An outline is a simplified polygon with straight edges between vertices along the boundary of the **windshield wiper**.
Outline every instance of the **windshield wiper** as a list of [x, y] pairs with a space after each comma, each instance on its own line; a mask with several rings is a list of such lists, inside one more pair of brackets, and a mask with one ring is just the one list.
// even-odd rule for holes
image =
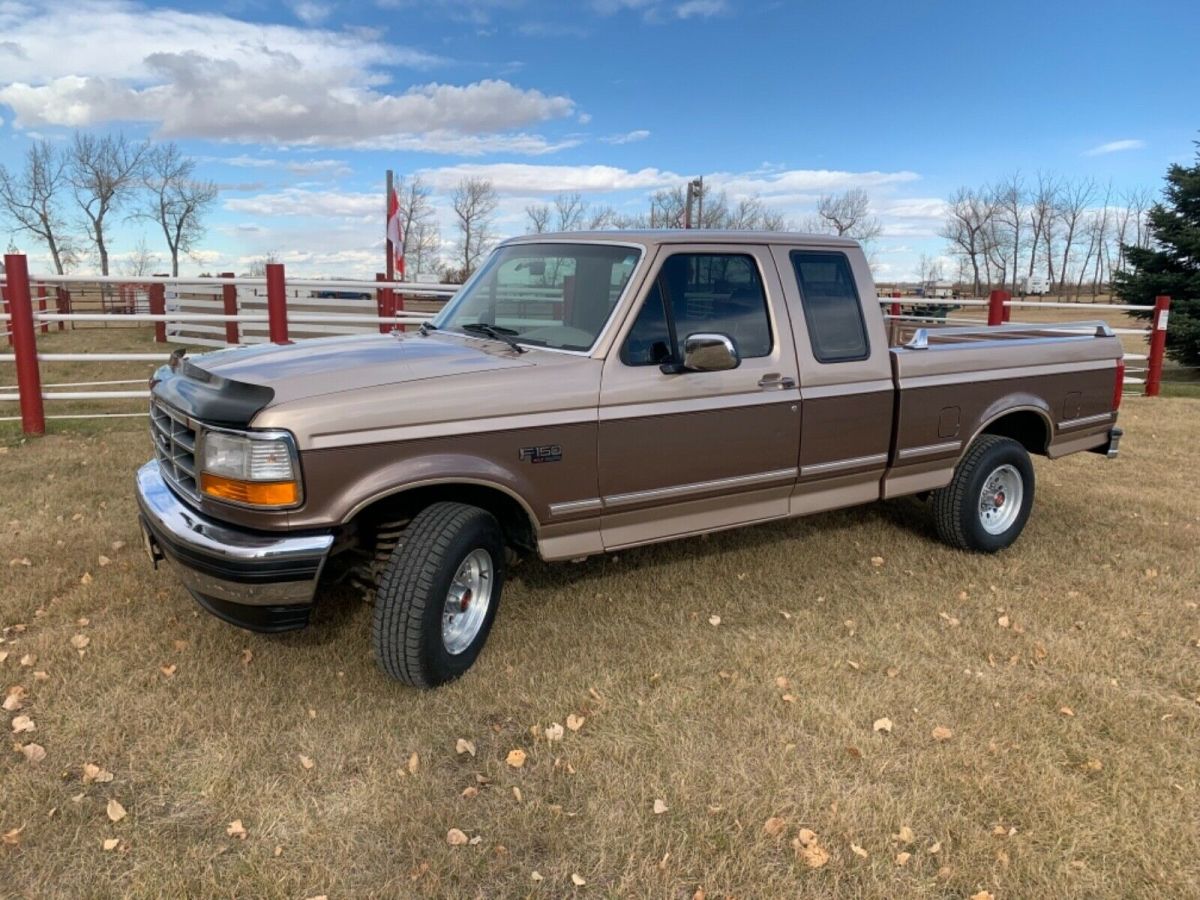
[[505, 327], [479, 322], [481, 323], [467, 323], [460, 326], [462, 330], [469, 333], [480, 334], [505, 343], [518, 353], [523, 353], [527, 350], [511, 338], [520, 332]]

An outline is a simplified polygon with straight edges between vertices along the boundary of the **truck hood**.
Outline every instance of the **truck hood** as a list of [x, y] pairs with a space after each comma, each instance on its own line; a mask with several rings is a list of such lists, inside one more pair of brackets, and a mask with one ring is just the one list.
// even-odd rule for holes
[[288, 345], [262, 345], [217, 351], [189, 359], [190, 365], [227, 382], [263, 387], [273, 391], [272, 405], [336, 393], [441, 377], [532, 366], [537, 351], [519, 355], [499, 342], [445, 335], [390, 334], [321, 338]]

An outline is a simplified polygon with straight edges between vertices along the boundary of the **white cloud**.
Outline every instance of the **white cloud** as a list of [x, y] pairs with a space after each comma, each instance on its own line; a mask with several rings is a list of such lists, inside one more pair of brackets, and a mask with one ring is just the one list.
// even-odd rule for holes
[[1139, 139], [1122, 139], [1101, 144], [1093, 147], [1085, 151], [1083, 155], [1088, 156], [1095, 156], [1131, 150], [1141, 149], [1146, 146], [1146, 141]]
[[386, 45], [367, 33], [253, 24], [219, 15], [146, 8], [126, 0], [83, 0], [74, 6], [58, 2], [23, 15], [0, 3], [0, 32], [11, 36], [19, 52], [0, 52], [0, 101], [12, 107], [17, 127], [63, 126], [84, 127], [111, 122], [146, 122], [156, 125], [161, 136], [324, 146], [439, 149], [443, 152], [481, 153], [499, 149], [520, 153], [547, 153], [565, 145], [514, 131], [575, 113], [575, 104], [567, 97], [520, 88], [502, 80], [485, 80], [466, 85], [430, 83], [388, 93], [381, 66], [429, 67], [441, 60], [424, 51]]
[[655, 189], [679, 182], [682, 176], [655, 168], [646, 168], [636, 171], [605, 165], [540, 165], [516, 163], [497, 163], [493, 164], [465, 164], [424, 170], [421, 174], [438, 190], [451, 190], [462, 178], [479, 177], [490, 179], [499, 193], [553, 194], [560, 192], [604, 193], [628, 190]]
[[322, 219], [338, 219], [358, 221], [378, 219], [382, 222], [384, 200], [382, 190], [377, 193], [358, 193], [331, 191], [316, 191], [299, 188], [287, 188], [278, 192], [261, 194], [251, 197], [227, 199], [223, 205], [230, 211], [258, 216], [307, 217]]
[[877, 171], [857, 172], [838, 170], [801, 169], [781, 170], [766, 169], [748, 173], [717, 173], [705, 176], [705, 181], [718, 189], [727, 191], [734, 199], [757, 196], [769, 202], [801, 205], [814, 202], [822, 194], [847, 190], [853, 188], [875, 189], [894, 186], [918, 180], [920, 176], [910, 171], [884, 172]]
[[729, 10], [726, 0], [687, 0], [675, 7], [674, 12], [679, 19], [686, 19], [698, 17], [705, 18], [725, 13]]
[[294, 14], [303, 22], [310, 25], [319, 24], [329, 17], [332, 11], [331, 7], [327, 4], [315, 2], [311, 0], [301, 0], [291, 4]]
[[648, 138], [651, 134], [650, 130], [640, 129], [631, 131], [621, 134], [617, 134], [602, 138], [601, 141], [605, 143], [619, 145], [637, 142]]

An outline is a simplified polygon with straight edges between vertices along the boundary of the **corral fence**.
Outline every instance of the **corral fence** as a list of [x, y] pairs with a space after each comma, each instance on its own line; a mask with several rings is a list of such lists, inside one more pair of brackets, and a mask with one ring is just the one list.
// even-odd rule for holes
[[[1, 325], [13, 352], [0, 354], [0, 363], [15, 363], [16, 386], [0, 386], [0, 403], [18, 403], [20, 416], [0, 416], [0, 421], [20, 420], [25, 434], [43, 434], [47, 418], [98, 418], [145, 415], [96, 411], [106, 401], [147, 399], [146, 379], [42, 384], [41, 366], [56, 363], [149, 363], [166, 361], [168, 353], [103, 352], [69, 353], [40, 352], [37, 335], [70, 327], [154, 327], [154, 341], [214, 347], [270, 342], [279, 344], [320, 336], [400, 330], [425, 322], [460, 287], [456, 285], [377, 281], [287, 279], [283, 264], [268, 264], [263, 278], [233, 276], [232, 272], [205, 278], [70, 276], [29, 276], [24, 255], [6, 255]], [[1012, 324], [1012, 310], [1074, 310], [1120, 314], [1152, 311], [1146, 306], [1016, 300], [1000, 289], [985, 299], [934, 300], [900, 296], [880, 297], [893, 343], [902, 342], [914, 328], [958, 324], [987, 325]], [[1160, 394], [1170, 299], [1159, 296], [1148, 327], [1113, 327], [1115, 333], [1138, 347], [1133, 353], [1126, 346], [1124, 388], [1155, 396]], [[63, 401], [84, 401], [87, 410], [46, 416], [45, 405]]]

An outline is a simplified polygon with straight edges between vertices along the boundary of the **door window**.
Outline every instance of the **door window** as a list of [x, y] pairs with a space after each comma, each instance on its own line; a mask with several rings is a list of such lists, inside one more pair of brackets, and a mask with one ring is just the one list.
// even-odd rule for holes
[[681, 344], [686, 337], [697, 332], [720, 333], [731, 338], [741, 359], [769, 356], [772, 350], [772, 337], [765, 292], [758, 268], [752, 256], [739, 254], [682, 253], [670, 256], [664, 263], [644, 302], [621, 350], [621, 361], [630, 366], [654, 365], [682, 359]]

